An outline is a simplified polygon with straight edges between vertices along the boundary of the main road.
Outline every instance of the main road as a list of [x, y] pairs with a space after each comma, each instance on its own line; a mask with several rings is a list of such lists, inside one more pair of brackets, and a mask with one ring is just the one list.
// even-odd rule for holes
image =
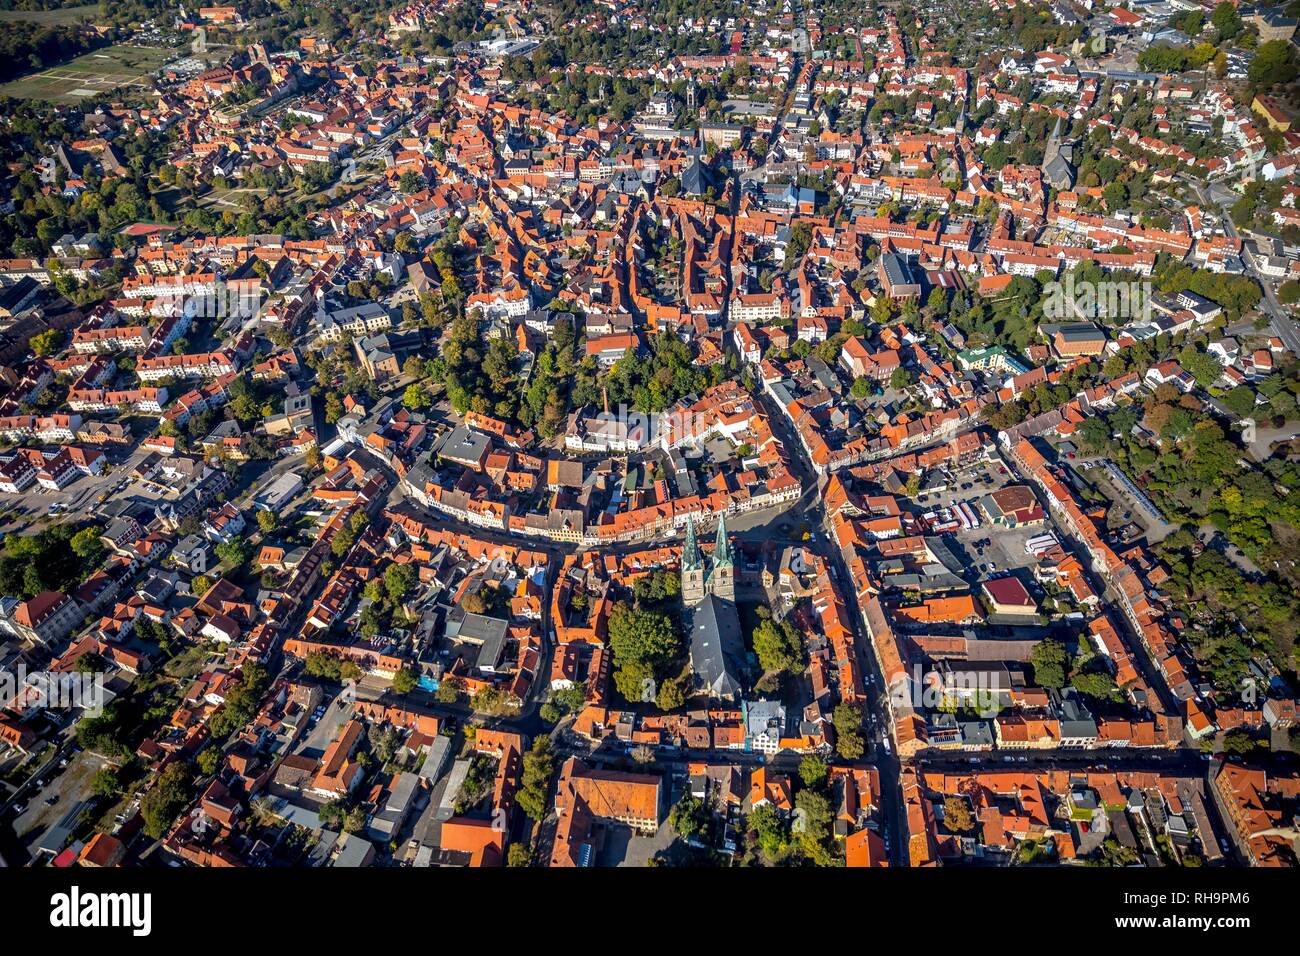
[[[1268, 279], [1260, 273], [1252, 253], [1243, 249], [1243, 259], [1248, 275], [1259, 283], [1264, 294], [1259, 307], [1269, 318], [1271, 327], [1290, 352], [1300, 355], [1300, 332], [1294, 320], [1289, 317], [1279, 301]], [[1206, 187], [1197, 180], [1190, 183], [1201, 202], [1213, 204], [1220, 212], [1226, 234], [1233, 239], [1240, 238], [1237, 228], [1232, 220], [1230, 200], [1238, 198], [1235, 193], [1223, 189], [1216, 184]]]

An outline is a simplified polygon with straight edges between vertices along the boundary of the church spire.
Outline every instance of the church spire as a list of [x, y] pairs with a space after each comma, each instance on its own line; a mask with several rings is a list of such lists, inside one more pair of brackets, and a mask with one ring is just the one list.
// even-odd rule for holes
[[702, 566], [702, 561], [696, 537], [692, 515], [688, 515], [687, 521], [686, 536], [682, 559], [682, 571], [694, 570]]
[[713, 560], [714, 567], [734, 567], [733, 555], [726, 529], [725, 512], [720, 518], [717, 530]]

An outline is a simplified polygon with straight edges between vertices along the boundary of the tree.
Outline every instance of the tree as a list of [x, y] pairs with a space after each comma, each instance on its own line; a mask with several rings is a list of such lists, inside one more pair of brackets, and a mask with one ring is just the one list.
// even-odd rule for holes
[[322, 824], [329, 828], [337, 831], [342, 829], [346, 815], [346, 809], [341, 799], [335, 799], [320, 806], [317, 811]]
[[1211, 22], [1217, 31], [1220, 39], [1231, 39], [1239, 34], [1242, 29], [1242, 20], [1234, 4], [1228, 0], [1222, 0], [1214, 9], [1211, 14]]
[[1258, 87], [1266, 87], [1288, 83], [1296, 77], [1297, 69], [1288, 43], [1279, 39], [1260, 44], [1248, 69], [1248, 75], [1252, 84]]
[[363, 807], [359, 806], [354, 806], [347, 813], [344, 819], [342, 828], [344, 832], [350, 834], [359, 833], [365, 830], [368, 819], [368, 815]]
[[221, 758], [221, 752], [219, 748], [213, 747], [208, 748], [199, 753], [196, 758], [195, 762], [201, 774], [205, 776], [212, 775], [220, 764]]
[[432, 399], [427, 390], [419, 383], [411, 383], [406, 388], [403, 395], [403, 404], [408, 408], [415, 411], [422, 411], [432, 407]]
[[974, 829], [975, 824], [967, 800], [963, 797], [955, 795], [945, 797], [944, 806], [943, 822], [948, 829], [955, 833], [967, 833]]
[[617, 664], [613, 675], [616, 688], [625, 699], [630, 702], [656, 700], [658, 695], [658, 689], [653, 668], [645, 662], [635, 661]]
[[1103, 842], [1101, 847], [1096, 856], [1089, 861], [1090, 865], [1119, 868], [1131, 866], [1139, 862], [1139, 855], [1136, 850], [1122, 845], [1113, 837], [1108, 837]]
[[865, 752], [865, 744], [861, 734], [862, 714], [859, 708], [846, 702], [838, 703], [832, 713], [832, 722], [836, 735], [836, 750], [838, 755], [847, 760], [856, 760]]
[[488, 686], [480, 689], [472, 695], [470, 702], [474, 710], [485, 713], [496, 713], [505, 709], [506, 703], [505, 697], [500, 690], [494, 687]]
[[674, 832], [682, 838], [688, 840], [706, 833], [709, 825], [709, 811], [704, 803], [687, 792], [670, 811], [668, 821]]
[[276, 514], [266, 509], [258, 509], [256, 518], [258, 526], [263, 534], [269, 534], [274, 530], [277, 524]]
[[524, 755], [522, 784], [517, 796], [517, 803], [532, 820], [540, 821], [545, 817], [548, 807], [547, 800], [554, 764], [550, 738], [544, 735], [536, 738], [531, 749]]
[[1235, 415], [1240, 419], [1248, 418], [1255, 409], [1255, 394], [1249, 385], [1238, 385], [1223, 397], [1223, 404]]
[[408, 194], [414, 193], [420, 190], [423, 186], [421, 179], [413, 170], [407, 170], [401, 174], [399, 181], [399, 187], [403, 193]]
[[357, 680], [361, 675], [361, 670], [355, 663], [321, 651], [314, 651], [308, 654], [305, 663], [305, 670], [310, 676], [321, 677], [336, 681]]
[[517, 868], [530, 866], [532, 862], [532, 853], [530, 849], [526, 844], [518, 843], [512, 843], [509, 847], [507, 853], [507, 866]]
[[100, 529], [97, 525], [80, 530], [72, 536], [69, 543], [72, 550], [87, 566], [97, 566], [106, 549], [100, 539]]
[[674, 680], [665, 680], [659, 684], [656, 699], [656, 703], [659, 709], [666, 712], [674, 711], [682, 707], [685, 702], [685, 697], [681, 682]]
[[827, 845], [832, 831], [832, 814], [829, 802], [826, 797], [809, 789], [803, 789], [796, 795], [796, 835], [800, 848], [808, 860], [817, 866], [829, 866], [833, 861], [833, 857]]
[[784, 824], [771, 804], [764, 804], [752, 810], [747, 819], [748, 831], [758, 846], [763, 856], [769, 861], [779, 860], [786, 852], [788, 845], [788, 835]]
[[97, 796], [106, 799], [116, 799], [121, 792], [121, 785], [117, 774], [112, 767], [105, 766], [96, 772], [91, 782], [92, 790]]
[[805, 786], [815, 789], [820, 789], [825, 783], [828, 777], [828, 768], [824, 759], [816, 754], [807, 754], [802, 758], [799, 768], [799, 775]]
[[1022, 840], [1017, 846], [1012, 861], [1017, 865], [1028, 865], [1050, 861], [1050, 855], [1043, 844], [1033, 839]]
[[1098, 416], [1093, 416], [1084, 420], [1079, 429], [1079, 436], [1081, 447], [1087, 452], [1093, 454], [1103, 454], [1111, 447], [1110, 428], [1104, 419]]
[[1164, 44], [1157, 44], [1141, 51], [1138, 56], [1138, 64], [1144, 70], [1165, 73], [1183, 72], [1189, 64], [1189, 55], [1181, 49]]
[[638, 607], [653, 607], [676, 599], [680, 593], [680, 579], [677, 574], [666, 571], [655, 571], [637, 579], [633, 586], [633, 593]]
[[1222, 751], [1226, 754], [1239, 756], [1251, 753], [1261, 746], [1260, 742], [1241, 729], [1236, 729], [1225, 734], [1222, 741]]
[[913, 383], [913, 378], [910, 372], [906, 369], [900, 367], [896, 369], [891, 373], [890, 380], [890, 388], [896, 391], [903, 391], [911, 387]]
[[753, 631], [753, 648], [765, 672], [786, 672], [795, 674], [803, 670], [802, 644], [798, 632], [785, 622], [779, 624], [769, 619], [760, 622]]
[[658, 671], [680, 653], [680, 638], [671, 619], [663, 613], [634, 607], [621, 602], [611, 615], [608, 626], [609, 641], [618, 670], [615, 676], [616, 684], [623, 696], [631, 700], [641, 700], [647, 687], [652, 687]]
[[1103, 196], [1108, 210], [1113, 211], [1123, 207], [1129, 198], [1127, 188], [1121, 181], [1113, 180], [1103, 188]]
[[384, 573], [384, 588], [389, 600], [395, 605], [400, 603], [410, 592], [415, 583], [417, 576], [413, 566], [409, 564], [390, 564]]
[[214, 552], [227, 570], [234, 570], [243, 566], [248, 560], [250, 556], [250, 549], [246, 542], [238, 538], [232, 538], [215, 546]]
[[792, 265], [801, 261], [809, 248], [813, 238], [811, 225], [801, 219], [791, 227], [786, 250], [786, 263]]
[[169, 764], [161, 773], [156, 783], [141, 799], [139, 807], [144, 824], [144, 832], [151, 838], [160, 839], [167, 833], [179, 812], [190, 800], [191, 773], [188, 765], [180, 761]]
[[1189, 344], [1180, 352], [1179, 360], [1185, 370], [1192, 375], [1200, 387], [1206, 388], [1213, 384], [1223, 374], [1223, 368], [1219, 361], [1211, 354], [1198, 351], [1194, 346]]
[[1066, 678], [1066, 668], [1069, 658], [1064, 646], [1057, 641], [1048, 638], [1039, 642], [1031, 652], [1030, 662], [1033, 667], [1035, 680], [1040, 687], [1059, 689], [1064, 686]]
[[409, 667], [401, 667], [394, 675], [392, 685], [392, 689], [399, 694], [407, 694], [414, 690], [418, 683], [418, 678], [414, 670]]
[[1115, 696], [1117, 689], [1116, 684], [1109, 674], [1097, 671], [1074, 674], [1070, 681], [1071, 686], [1083, 694], [1100, 699], [1108, 699]]
[[29, 345], [35, 355], [42, 357], [48, 356], [54, 353], [62, 337], [62, 332], [57, 329], [51, 328], [32, 336], [29, 341]]
[[209, 719], [209, 727], [214, 738], [224, 737], [246, 724], [256, 713], [262, 697], [270, 681], [270, 674], [266, 667], [257, 663], [248, 663], [241, 670], [239, 680], [228, 693], [222, 707]]
[[331, 552], [337, 557], [341, 557], [349, 551], [355, 542], [356, 534], [350, 527], [345, 526], [338, 529], [334, 534], [330, 542], [331, 548]]

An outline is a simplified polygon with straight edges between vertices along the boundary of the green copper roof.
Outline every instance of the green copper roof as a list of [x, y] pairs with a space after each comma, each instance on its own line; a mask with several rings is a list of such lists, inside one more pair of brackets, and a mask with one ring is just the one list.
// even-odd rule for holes
[[714, 567], [734, 567], [734, 559], [729, 539], [727, 533], [724, 513], [720, 518], [717, 530], [713, 560]]
[[685, 543], [682, 560], [682, 567], [683, 571], [698, 569], [702, 564], [702, 560], [698, 546], [692, 517], [688, 515]]

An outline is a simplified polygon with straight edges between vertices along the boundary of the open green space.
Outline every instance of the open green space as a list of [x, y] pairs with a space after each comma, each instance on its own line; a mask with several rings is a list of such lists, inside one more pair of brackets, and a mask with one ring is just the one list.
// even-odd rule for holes
[[177, 51], [170, 49], [117, 44], [0, 85], [0, 96], [45, 100], [57, 103], [72, 103], [81, 102], [93, 96], [127, 86], [146, 87], [150, 78], [163, 64], [177, 55]]

